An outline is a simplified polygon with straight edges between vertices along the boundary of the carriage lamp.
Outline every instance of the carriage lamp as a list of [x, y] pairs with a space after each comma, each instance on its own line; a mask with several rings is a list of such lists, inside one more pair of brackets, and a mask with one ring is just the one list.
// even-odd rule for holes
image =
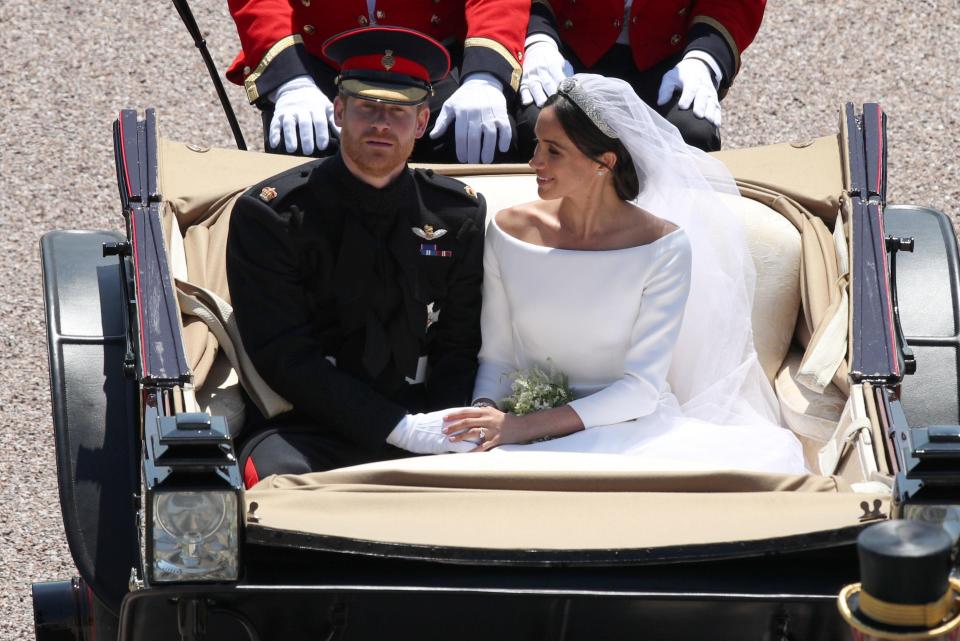
[[907, 503], [903, 508], [903, 518], [910, 520], [919, 521], [941, 525], [951, 536], [954, 542], [960, 541], [960, 505], [912, 503]]
[[148, 579], [152, 582], [229, 582], [239, 579], [242, 514], [242, 484], [230, 437], [223, 418], [200, 413], [182, 413], [171, 417], [157, 416], [155, 420], [149, 420], [144, 451], [144, 469], [146, 492], [145, 546]]

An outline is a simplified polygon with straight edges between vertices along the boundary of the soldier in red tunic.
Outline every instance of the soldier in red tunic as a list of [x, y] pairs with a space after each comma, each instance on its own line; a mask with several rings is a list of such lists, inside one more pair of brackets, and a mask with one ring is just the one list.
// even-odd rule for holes
[[530, 7], [530, 0], [228, 0], [243, 48], [227, 71], [227, 79], [245, 86], [248, 100], [262, 110], [266, 150], [309, 155], [328, 155], [336, 150], [338, 142], [331, 101], [337, 92], [333, 82], [338, 72], [320, 50], [329, 37], [356, 27], [377, 24], [415, 29], [444, 44], [452, 56], [453, 70], [448, 78], [434, 85], [434, 94], [429, 103], [431, 111], [430, 135], [418, 140], [413, 159], [434, 161], [489, 162], [509, 158], [508, 152], [516, 150], [512, 119], [508, 114], [519, 85], [525, 33]]
[[521, 102], [526, 106], [520, 119], [521, 137], [535, 122], [539, 108], [564, 77], [575, 72], [588, 72], [618, 77], [628, 81], [641, 98], [677, 126], [688, 143], [708, 151], [720, 149], [721, 108], [719, 103], [739, 70], [741, 53], [752, 41], [760, 26], [766, 0], [533, 0], [520, 88]]

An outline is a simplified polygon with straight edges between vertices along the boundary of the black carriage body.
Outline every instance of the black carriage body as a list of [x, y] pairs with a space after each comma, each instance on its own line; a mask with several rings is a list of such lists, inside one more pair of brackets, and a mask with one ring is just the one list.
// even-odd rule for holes
[[[375, 543], [292, 534], [251, 526], [244, 534], [240, 580], [226, 583], [151, 583], [145, 573], [143, 530], [145, 471], [157, 464], [145, 442], [153, 421], [176, 414], [168, 392], [189, 379], [159, 220], [155, 116], [123, 111], [115, 128], [119, 188], [127, 225], [127, 236], [104, 232], [52, 232], [42, 242], [58, 467], [65, 527], [81, 580], [34, 589], [39, 638], [102, 639], [437, 639], [849, 639], [849, 632], [836, 611], [836, 596], [841, 587], [859, 578], [854, 543], [859, 527], [763, 541], [647, 550], [497, 552]], [[878, 105], [866, 105], [861, 116], [849, 105], [845, 114], [850, 147], [844, 160], [852, 190], [852, 380], [872, 384], [886, 438], [880, 452], [896, 475], [898, 512], [918, 498], [935, 501], [957, 496], [956, 461], [947, 454], [917, 455], [918, 439], [951, 441], [910, 428], [907, 418], [950, 425], [960, 423], [958, 413], [925, 411], [926, 384], [900, 386], [911, 365], [910, 347], [917, 351], [918, 370], [945, 389], [956, 390], [960, 287], [956, 241], [942, 213], [885, 207], [885, 121]], [[904, 279], [938, 278], [947, 293], [937, 298], [954, 320], [949, 337], [923, 330], [917, 318], [911, 296], [891, 286], [891, 252]], [[98, 627], [85, 622], [66, 603], [88, 603], [100, 618]], [[76, 629], [55, 637], [55, 613], [70, 610]], [[917, 238], [917, 254], [895, 259], [896, 252], [911, 235]], [[926, 369], [928, 352], [947, 365]], [[883, 517], [865, 509], [865, 523]]]

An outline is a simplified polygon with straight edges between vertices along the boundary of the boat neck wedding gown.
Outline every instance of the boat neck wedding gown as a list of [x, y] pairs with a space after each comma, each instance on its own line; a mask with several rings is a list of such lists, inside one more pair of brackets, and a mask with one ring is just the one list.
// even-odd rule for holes
[[587, 429], [567, 436], [533, 444], [501, 446], [491, 453], [519, 451], [589, 452], [631, 455], [646, 469], [734, 469], [784, 473], [805, 473], [801, 446], [792, 433], [779, 426], [779, 406], [754, 350], [751, 317], [756, 276], [742, 225], [718, 194], [740, 195], [734, 180], [722, 162], [685, 144], [676, 129], [642, 102], [623, 80], [581, 73], [562, 81], [558, 91], [580, 108], [601, 132], [622, 142], [639, 174], [642, 189], [632, 203], [680, 228], [647, 245], [607, 251], [556, 249], [524, 242], [504, 232], [493, 218], [487, 232], [482, 321], [483, 342], [474, 397], [500, 401], [510, 392], [510, 373], [535, 366], [556, 368], [568, 376], [576, 398], [571, 404]]

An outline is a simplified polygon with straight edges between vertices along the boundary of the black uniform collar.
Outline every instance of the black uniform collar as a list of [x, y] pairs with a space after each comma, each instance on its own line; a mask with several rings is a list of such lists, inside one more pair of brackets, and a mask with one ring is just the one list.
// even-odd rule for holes
[[351, 172], [343, 160], [342, 155], [338, 153], [316, 168], [310, 178], [310, 182], [321, 202], [330, 199], [329, 184], [321, 178], [321, 171], [337, 183], [338, 200], [347, 203], [364, 217], [369, 216], [392, 218], [405, 204], [409, 206], [410, 199], [413, 194], [413, 180], [412, 173], [406, 166], [394, 180], [383, 188], [377, 188], [359, 178]]

